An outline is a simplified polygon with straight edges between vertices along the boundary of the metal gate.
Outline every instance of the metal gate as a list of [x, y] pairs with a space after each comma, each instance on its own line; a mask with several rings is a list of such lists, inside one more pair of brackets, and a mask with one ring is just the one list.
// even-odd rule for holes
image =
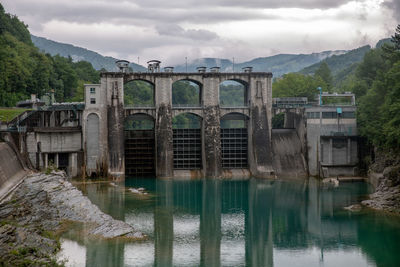
[[247, 128], [221, 128], [221, 136], [222, 158], [222, 167], [227, 169], [238, 168], [248, 168], [248, 137]]
[[124, 130], [125, 138], [125, 172], [126, 176], [134, 177], [138, 177], [155, 176], [155, 145], [154, 130]]
[[173, 141], [174, 163], [174, 169], [199, 169], [202, 167], [201, 160], [201, 129], [173, 129]]

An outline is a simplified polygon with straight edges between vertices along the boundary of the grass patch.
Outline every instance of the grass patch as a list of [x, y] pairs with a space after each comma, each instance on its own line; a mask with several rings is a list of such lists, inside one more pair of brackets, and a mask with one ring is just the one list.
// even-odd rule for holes
[[0, 121], [7, 122], [11, 121], [12, 120], [19, 115], [28, 110], [30, 110], [30, 109], [12, 108], [0, 108]]

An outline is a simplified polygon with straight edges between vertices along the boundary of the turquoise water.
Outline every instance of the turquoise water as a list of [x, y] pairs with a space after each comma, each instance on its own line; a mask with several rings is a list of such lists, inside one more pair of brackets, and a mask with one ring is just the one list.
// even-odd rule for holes
[[[365, 198], [370, 191], [366, 183], [342, 183], [337, 188], [325, 186], [312, 179], [305, 181], [274, 181], [253, 179], [241, 181], [206, 180], [184, 181], [146, 179], [127, 179], [125, 184], [102, 183], [79, 185], [80, 190], [105, 212], [117, 219], [123, 220], [149, 236], [148, 241], [132, 243], [121, 241], [90, 240], [66, 234], [62, 240], [63, 254], [72, 266], [343, 266], [400, 266], [400, 217], [365, 210], [355, 213], [347, 212], [343, 207], [356, 203]], [[147, 195], [132, 193], [129, 188], [146, 188]]]

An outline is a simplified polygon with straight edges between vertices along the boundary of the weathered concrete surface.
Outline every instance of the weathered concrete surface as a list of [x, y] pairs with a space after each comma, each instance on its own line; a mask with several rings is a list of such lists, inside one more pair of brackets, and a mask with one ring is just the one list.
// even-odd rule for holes
[[115, 106], [108, 106], [108, 136], [109, 170], [109, 174], [114, 178], [118, 180], [123, 180], [124, 178], [125, 167], [124, 160], [124, 134], [123, 130], [124, 124], [124, 111], [122, 103], [119, 103]]
[[267, 113], [265, 105], [254, 105], [251, 110], [252, 118], [251, 116], [252, 124], [252, 144], [251, 142], [253, 155], [249, 155], [250, 170], [252, 175], [260, 177], [270, 177], [273, 175], [272, 160], [271, 133], [269, 120]]
[[157, 114], [156, 131], [156, 153], [157, 157], [156, 164], [156, 172], [157, 177], [164, 178], [173, 176], [173, 139], [172, 120], [171, 105], [161, 104], [159, 107]]
[[18, 153], [13, 149], [12, 149], [11, 145], [5, 142], [0, 142], [0, 200], [15, 186], [20, 182], [27, 173], [21, 160]]
[[274, 154], [273, 157], [273, 166], [277, 176], [280, 177], [302, 178], [307, 177], [307, 163], [305, 158], [303, 149], [302, 144], [298, 135], [295, 129], [273, 129], [272, 134], [272, 149]]
[[222, 166], [221, 149], [220, 117], [220, 110], [218, 106], [209, 106], [204, 109], [205, 116], [204, 117], [204, 141], [205, 169], [205, 173], [206, 177], [211, 178], [221, 177]]
[[375, 162], [370, 167], [368, 176], [372, 185], [376, 185], [374, 193], [370, 195], [370, 199], [362, 202], [362, 204], [371, 208], [381, 210], [397, 213], [400, 213], [400, 156], [390, 152], [378, 152], [376, 155]]

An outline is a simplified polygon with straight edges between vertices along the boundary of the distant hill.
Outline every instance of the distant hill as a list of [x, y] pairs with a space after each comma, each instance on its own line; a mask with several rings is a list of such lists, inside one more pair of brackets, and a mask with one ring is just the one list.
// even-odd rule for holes
[[[319, 62], [329, 57], [346, 53], [347, 51], [340, 50], [336, 51], [326, 51], [318, 53], [306, 54], [281, 54], [268, 57], [262, 57], [243, 62], [236, 62], [234, 67], [236, 71], [241, 71], [242, 67], [253, 66], [253, 71], [266, 72], [272, 72], [275, 77], [279, 77], [286, 73], [299, 71], [308, 66]], [[70, 56], [75, 61], [84, 60], [90, 62], [95, 69], [99, 70], [103, 68], [109, 71], [116, 71], [115, 63], [116, 59], [112, 57], [105, 57], [96, 52], [69, 44], [62, 43], [31, 35], [32, 42], [41, 50], [52, 55], [58, 54], [64, 57]], [[174, 71], [177, 72], [195, 72], [197, 67], [204, 66], [208, 68], [216, 66], [220, 67], [222, 72], [231, 72], [233, 69], [233, 63], [230, 59], [208, 58], [200, 58], [189, 62], [185, 64], [176, 65]], [[146, 71], [145, 67], [134, 63], [130, 63], [130, 67], [135, 71]]]
[[[344, 54], [347, 51], [339, 50], [337, 51], [325, 51], [320, 53], [304, 54], [280, 54], [268, 57], [262, 57], [240, 63], [235, 63], [235, 71], [240, 71], [244, 67], [250, 66], [253, 67], [253, 71], [264, 72], [272, 72], [275, 77], [279, 77], [286, 73], [292, 72], [296, 72], [308, 66], [318, 62], [331, 56]], [[187, 71], [190, 72], [196, 71], [196, 68], [200, 66], [204, 66], [208, 68], [216, 66], [220, 67], [222, 72], [231, 72], [233, 68], [233, 63], [230, 59], [207, 58], [200, 58], [202, 59], [197, 59], [188, 63], [187, 67]], [[175, 72], [186, 72], [186, 64], [182, 64], [175, 66]]]
[[379, 43], [376, 44], [376, 48], [380, 48], [381, 47], [385, 44], [392, 44], [391, 39], [392, 38], [385, 38], [387, 39], [383, 39], [377, 42]]
[[[343, 70], [349, 68], [354, 64], [362, 61], [365, 54], [366, 53], [371, 50], [371, 46], [367, 45], [365, 46], [351, 50], [346, 53], [339, 55], [334, 55], [323, 60], [327, 63], [333, 75], [337, 74]], [[316, 70], [321, 66], [322, 60], [321, 62], [316, 63], [301, 70], [300, 73], [307, 74], [314, 74]]]
[[[31, 39], [34, 45], [44, 52], [53, 55], [59, 55], [65, 57], [70, 56], [74, 62], [84, 60], [90, 62], [95, 69], [99, 70], [103, 68], [109, 71], [117, 71], [115, 64], [116, 59], [112, 57], [106, 57], [99, 54], [95, 52], [84, 48], [78, 47], [68, 44], [57, 42], [44, 38], [31, 35]], [[135, 71], [144, 71], [147, 69], [142, 66], [134, 63], [130, 63], [130, 67]]]

